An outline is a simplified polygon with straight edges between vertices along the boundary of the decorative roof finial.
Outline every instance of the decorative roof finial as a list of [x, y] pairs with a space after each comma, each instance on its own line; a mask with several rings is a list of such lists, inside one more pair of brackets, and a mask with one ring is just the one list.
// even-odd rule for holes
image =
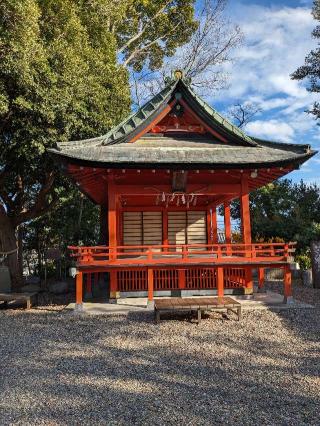
[[184, 75], [183, 76], [183, 71], [178, 69], [179, 70], [174, 70], [173, 73], [173, 78], [174, 80], [178, 80], [182, 79]]

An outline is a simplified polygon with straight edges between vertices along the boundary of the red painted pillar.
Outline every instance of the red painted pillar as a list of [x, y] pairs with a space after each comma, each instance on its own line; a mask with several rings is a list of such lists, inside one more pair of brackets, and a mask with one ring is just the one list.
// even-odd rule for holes
[[[225, 236], [225, 241], [227, 245], [230, 245], [231, 243], [231, 221], [230, 204], [229, 202], [225, 202], [224, 205], [224, 216]], [[230, 246], [227, 246], [227, 250], [226, 251], [229, 256], [232, 254], [232, 250]]]
[[182, 269], [179, 269], [178, 272], [178, 285], [180, 290], [185, 289], [186, 285], [186, 270]]
[[289, 304], [294, 302], [292, 294], [292, 276], [289, 264], [284, 267], [284, 303]]
[[223, 297], [224, 295], [224, 271], [223, 267], [217, 267], [217, 293], [218, 297]]
[[241, 179], [241, 194], [240, 198], [241, 218], [241, 226], [243, 242], [245, 244], [251, 244], [251, 226], [250, 215], [249, 196], [248, 175], [243, 175]]
[[[244, 173], [241, 178], [241, 193], [240, 197], [241, 217], [241, 226], [243, 242], [245, 245], [246, 257], [251, 257], [251, 242], [252, 244], [251, 235], [250, 207], [249, 202], [249, 194], [248, 175]], [[252, 268], [248, 266], [245, 270], [245, 279], [246, 283], [245, 294], [249, 295], [253, 294], [253, 289]]]
[[82, 272], [78, 272], [76, 276], [76, 301], [75, 310], [82, 310], [83, 304], [83, 274]]
[[[108, 184], [108, 224], [109, 240], [110, 260], [116, 260], [117, 234], [117, 202], [116, 187], [113, 180], [113, 176], [110, 176]], [[119, 296], [117, 278], [117, 274], [115, 270], [110, 273], [110, 299], [117, 299]]]
[[231, 221], [230, 206], [229, 202], [225, 202], [227, 203], [224, 203], [224, 216], [225, 234], [226, 244], [231, 244]]
[[[163, 243], [164, 245], [168, 245], [169, 244], [168, 235], [168, 211], [165, 209], [164, 208], [162, 215], [162, 227], [163, 239]], [[167, 251], [167, 249], [163, 250], [166, 251]]]
[[265, 274], [265, 269], [260, 267], [258, 269], [258, 292], [264, 292], [264, 288]]
[[218, 236], [217, 217], [216, 206], [213, 207], [207, 210], [207, 220], [208, 240], [208, 244], [217, 244], [218, 242]]
[[154, 273], [153, 269], [149, 268], [148, 269], [147, 273], [148, 283], [148, 303], [150, 303], [153, 301], [154, 295]]
[[110, 299], [115, 300], [118, 298], [119, 298], [118, 286], [117, 275], [117, 271], [113, 270], [110, 273]]

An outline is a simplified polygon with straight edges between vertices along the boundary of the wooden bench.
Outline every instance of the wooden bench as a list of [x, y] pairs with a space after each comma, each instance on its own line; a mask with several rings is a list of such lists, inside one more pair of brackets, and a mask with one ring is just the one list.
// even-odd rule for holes
[[32, 300], [37, 299], [38, 293], [0, 293], [0, 302], [4, 302], [5, 307], [9, 303], [7, 302], [18, 301], [25, 302], [27, 307], [25, 308], [30, 309], [32, 305]]
[[155, 319], [156, 323], [160, 323], [160, 315], [163, 313], [171, 313], [177, 311], [187, 311], [189, 312], [196, 311], [198, 323], [200, 324], [202, 312], [207, 311], [227, 312], [228, 315], [231, 312], [236, 313], [239, 322], [241, 318], [241, 304], [231, 297], [207, 297], [209, 298], [201, 297], [187, 298], [171, 297], [173, 298], [155, 299]]

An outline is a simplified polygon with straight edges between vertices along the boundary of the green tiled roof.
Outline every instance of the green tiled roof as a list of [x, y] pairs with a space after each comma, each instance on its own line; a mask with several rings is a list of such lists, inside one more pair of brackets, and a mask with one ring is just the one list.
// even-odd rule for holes
[[197, 95], [196, 95], [190, 87], [188, 87], [188, 91], [204, 110], [216, 121], [220, 124], [227, 130], [233, 133], [251, 144], [255, 145], [255, 143], [252, 138], [247, 135], [240, 129], [229, 121]]
[[[281, 165], [294, 164], [298, 166], [315, 154], [308, 145], [288, 144], [268, 141], [250, 137], [226, 119], [194, 93], [188, 85], [182, 80], [169, 81], [166, 87], [141, 108], [103, 136], [86, 140], [58, 143], [56, 149], [48, 150], [57, 158], [65, 162], [77, 162], [81, 164], [95, 164], [99, 167], [150, 167], [154, 165], [161, 167], [192, 167], [196, 165], [200, 167], [240, 167], [246, 168], [255, 167], [269, 167], [273, 165]], [[227, 144], [210, 134], [200, 135], [185, 134], [175, 135], [148, 134], [147, 130], [159, 114], [173, 101], [179, 102], [181, 98], [191, 108], [206, 125], [226, 139]], [[136, 143], [128, 143], [135, 137]]]
[[129, 135], [151, 116], [154, 112], [158, 110], [160, 106], [168, 100], [171, 96], [178, 82], [176, 81], [172, 81], [166, 87], [150, 100], [139, 109], [138, 111], [133, 113], [121, 123], [115, 127], [110, 130], [105, 136], [103, 143], [106, 144], [110, 144], [122, 139], [127, 135]]
[[202, 111], [202, 114], [205, 114], [208, 126], [217, 127], [224, 132], [226, 137], [231, 136], [233, 141], [245, 145], [256, 145], [255, 141], [210, 106], [192, 91], [189, 85], [182, 80], [171, 80], [164, 89], [155, 96], [137, 111], [133, 113], [121, 123], [109, 131], [104, 137], [103, 144], [109, 144], [127, 142], [130, 140], [130, 135], [143, 127], [150, 117], [156, 114], [162, 107], [166, 106], [169, 100], [174, 96], [175, 92], [182, 93], [182, 97], [188, 98], [193, 100], [195, 112]]

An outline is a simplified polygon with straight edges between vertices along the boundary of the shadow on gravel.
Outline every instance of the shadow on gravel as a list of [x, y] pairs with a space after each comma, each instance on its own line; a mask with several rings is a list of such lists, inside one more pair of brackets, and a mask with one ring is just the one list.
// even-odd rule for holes
[[[34, 313], [17, 312], [0, 316], [0, 355], [2, 368], [0, 379], [0, 424], [118, 424], [122, 425], [205, 424], [288, 425], [317, 424], [318, 418], [317, 406], [319, 401], [312, 385], [319, 372], [313, 346], [308, 348], [307, 341], [316, 342], [314, 329], [302, 334], [295, 329], [302, 326], [304, 320], [287, 311], [279, 314], [280, 322], [276, 323], [276, 314], [245, 314], [242, 322], [214, 320], [203, 321], [199, 326], [186, 321], [164, 321], [155, 326], [152, 315], [133, 313], [128, 320], [121, 317], [94, 317], [38, 312]], [[297, 334], [293, 343], [282, 333]]]

